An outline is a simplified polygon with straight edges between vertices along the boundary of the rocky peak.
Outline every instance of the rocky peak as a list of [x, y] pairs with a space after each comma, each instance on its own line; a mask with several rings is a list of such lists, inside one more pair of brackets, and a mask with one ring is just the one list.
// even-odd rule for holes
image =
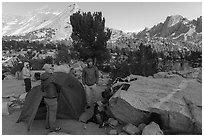
[[174, 26], [176, 24], [180, 22], [184, 19], [181, 15], [171, 15], [173, 16], [168, 16], [165, 22], [168, 22], [168, 27]]
[[78, 4], [75, 3], [73, 4], [68, 5], [67, 10], [68, 11], [71, 13], [74, 13], [78, 11], [82, 11], [81, 10], [78, 5]]

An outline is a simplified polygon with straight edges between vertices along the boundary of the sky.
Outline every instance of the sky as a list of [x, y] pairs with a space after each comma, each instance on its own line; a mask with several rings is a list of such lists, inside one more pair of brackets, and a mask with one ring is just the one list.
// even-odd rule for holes
[[[96, 12], [101, 12], [105, 18], [106, 22], [106, 27], [122, 30], [126, 32], [137, 32], [144, 29], [146, 27], [150, 28], [159, 23], [164, 22], [167, 16], [174, 15], [178, 14], [189, 19], [190, 20], [195, 19], [202, 16], [202, 2], [128, 2], [120, 1], [118, 2], [75, 2], [83, 12], [89, 12], [87, 11]], [[30, 11], [40, 8], [44, 6], [47, 6], [54, 10], [64, 10], [69, 4], [73, 4], [74, 2], [56, 2], [50, 1], [52, 2], [2, 2], [2, 14], [7, 14], [24, 15]]]

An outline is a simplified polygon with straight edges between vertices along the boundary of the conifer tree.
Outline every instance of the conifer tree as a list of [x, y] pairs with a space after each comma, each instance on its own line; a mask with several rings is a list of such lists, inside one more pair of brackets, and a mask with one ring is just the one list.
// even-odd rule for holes
[[87, 58], [91, 58], [97, 61], [98, 65], [106, 61], [111, 57], [107, 48], [107, 42], [110, 38], [111, 34], [111, 32], [109, 29], [105, 29], [105, 18], [103, 17], [101, 12], [94, 12], [93, 14], [90, 12], [85, 13], [87, 12], [80, 13], [82, 12], [78, 12], [73, 14], [70, 18], [71, 23], [72, 27], [72, 32], [71, 37], [73, 41], [73, 45], [74, 49], [78, 55], [79, 59], [86, 60]]

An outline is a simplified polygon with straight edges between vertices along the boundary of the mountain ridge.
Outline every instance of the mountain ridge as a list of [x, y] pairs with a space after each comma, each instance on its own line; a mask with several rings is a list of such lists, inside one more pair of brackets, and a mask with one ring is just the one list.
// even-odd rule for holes
[[[21, 17], [21, 16], [12, 17], [7, 17], [3, 16], [2, 21], [2, 34], [4, 37], [14, 37], [18, 39], [41, 40], [52, 40], [69, 39], [72, 31], [72, 27], [70, 23], [70, 16], [74, 13], [78, 11], [82, 11], [77, 4], [72, 4], [67, 6], [67, 8], [63, 11], [57, 11], [57, 12], [53, 10], [48, 7], [43, 7], [30, 12], [29, 15]], [[202, 38], [202, 15], [196, 19], [190, 20], [180, 15], [170, 15], [172, 16], [167, 16], [166, 20], [157, 24], [150, 28], [145, 28], [141, 31], [137, 33], [131, 32], [126, 33], [126, 32], [112, 28], [108, 28], [112, 31], [111, 39], [108, 41], [113, 43], [124, 38], [122, 37], [142, 39], [158, 37], [169, 38], [175, 40], [185, 41], [190, 40], [196, 40]]]

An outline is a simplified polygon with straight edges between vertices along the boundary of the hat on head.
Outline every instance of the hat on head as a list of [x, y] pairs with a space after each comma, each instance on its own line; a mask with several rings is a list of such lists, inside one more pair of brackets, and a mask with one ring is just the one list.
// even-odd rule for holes
[[25, 68], [28, 64], [29, 66], [29, 62], [24, 62], [24, 66]]
[[87, 59], [87, 64], [88, 62], [92, 62], [94, 61], [90, 58]]

